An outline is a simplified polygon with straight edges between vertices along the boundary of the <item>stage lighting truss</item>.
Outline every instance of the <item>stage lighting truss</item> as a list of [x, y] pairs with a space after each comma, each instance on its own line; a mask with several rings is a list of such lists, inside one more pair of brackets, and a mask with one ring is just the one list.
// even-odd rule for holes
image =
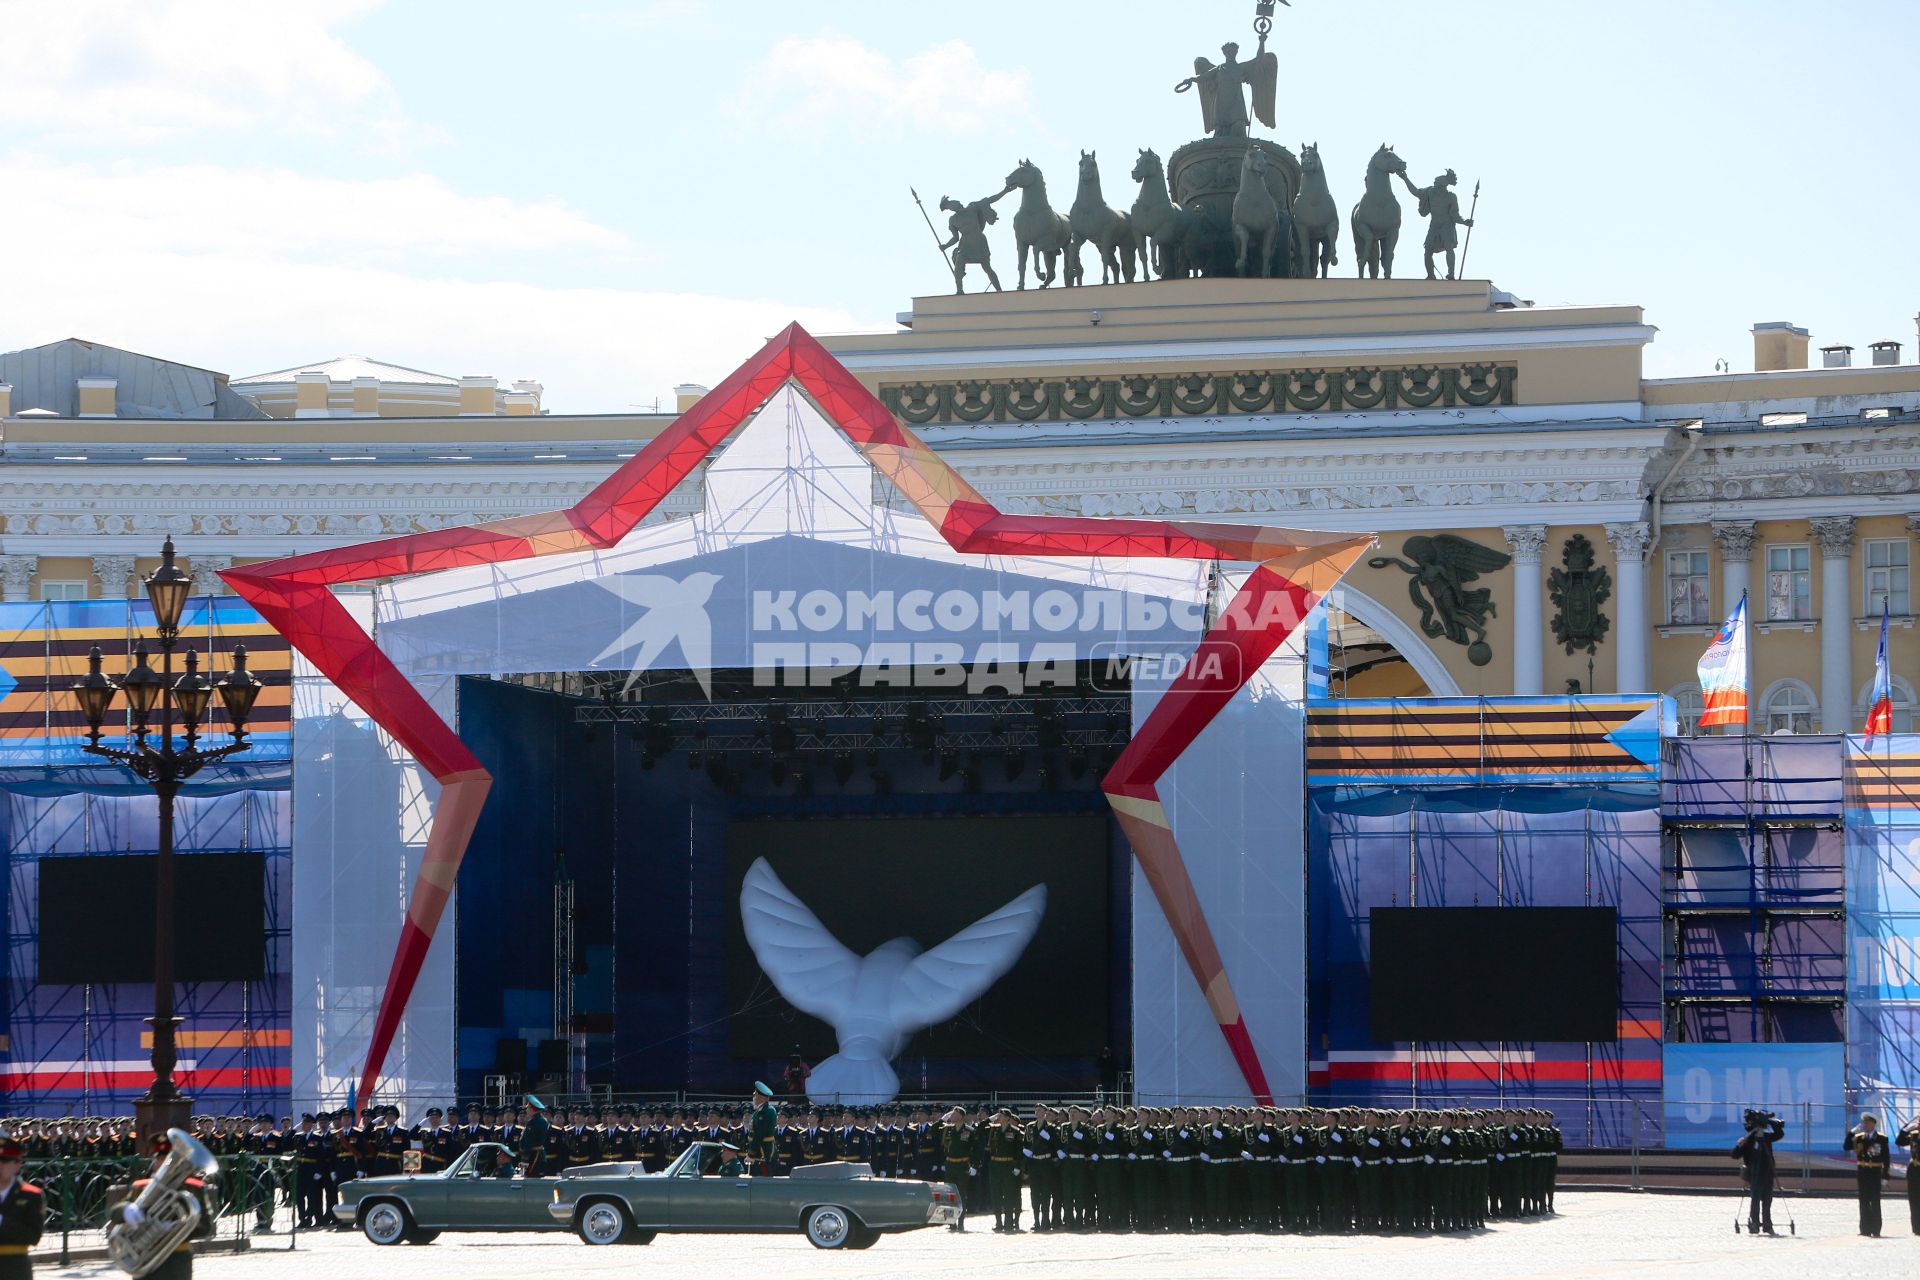
[[870, 769], [878, 764], [878, 751], [902, 748], [935, 755], [943, 781], [959, 772], [959, 752], [1010, 753], [1031, 747], [1048, 754], [1065, 748], [1072, 777], [1083, 776], [1089, 758], [1109, 758], [1129, 741], [1130, 694], [1093, 694], [985, 699], [928, 699], [911, 701], [902, 712], [899, 699], [814, 700], [785, 703], [747, 702], [692, 702], [652, 705], [584, 703], [574, 709], [577, 724], [638, 723], [701, 752], [743, 751], [783, 759], [810, 753], [863, 753]]

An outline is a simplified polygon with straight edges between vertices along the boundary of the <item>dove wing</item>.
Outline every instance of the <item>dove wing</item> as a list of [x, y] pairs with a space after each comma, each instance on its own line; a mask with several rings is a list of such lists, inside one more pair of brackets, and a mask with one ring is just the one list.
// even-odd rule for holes
[[797, 1009], [832, 1024], [840, 1017], [852, 993], [860, 959], [837, 940], [779, 878], [765, 858], [756, 859], [744, 877], [740, 903], [743, 930], [758, 962], [783, 997]]
[[912, 961], [898, 979], [888, 1007], [896, 1027], [925, 1026], [948, 1020], [986, 991], [1013, 967], [1035, 934], [1046, 908], [1046, 886], [1040, 883]]

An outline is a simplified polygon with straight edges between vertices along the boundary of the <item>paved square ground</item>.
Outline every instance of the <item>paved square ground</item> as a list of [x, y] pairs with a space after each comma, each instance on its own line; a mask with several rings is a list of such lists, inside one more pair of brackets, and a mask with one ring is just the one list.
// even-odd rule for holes
[[[1717, 1197], [1563, 1191], [1553, 1219], [1499, 1225], [1474, 1235], [1429, 1237], [999, 1235], [973, 1228], [965, 1236], [934, 1229], [885, 1238], [865, 1253], [826, 1253], [798, 1237], [663, 1236], [650, 1246], [591, 1249], [565, 1234], [534, 1236], [444, 1234], [432, 1246], [379, 1249], [353, 1233], [303, 1234], [297, 1250], [199, 1258], [196, 1273], [210, 1280], [345, 1280], [389, 1276], [415, 1280], [529, 1280], [548, 1276], [706, 1280], [722, 1274], [790, 1280], [900, 1280], [904, 1277], [968, 1280], [973, 1277], [1032, 1277], [1036, 1280], [1245, 1280], [1270, 1277], [1449, 1280], [1491, 1280], [1502, 1277], [1723, 1276], [1751, 1280], [1813, 1280], [1818, 1277], [1920, 1275], [1920, 1237], [1910, 1232], [1904, 1194], [1887, 1200], [1885, 1238], [1858, 1237], [1854, 1203], [1837, 1200], [1781, 1202], [1777, 1225], [1784, 1234], [1791, 1213], [1799, 1234], [1774, 1240], [1734, 1234], [1735, 1192]], [[69, 1268], [41, 1267], [39, 1276], [104, 1278], [121, 1274], [102, 1262]], [[261, 1242], [270, 1251], [285, 1240], [270, 1236]]]

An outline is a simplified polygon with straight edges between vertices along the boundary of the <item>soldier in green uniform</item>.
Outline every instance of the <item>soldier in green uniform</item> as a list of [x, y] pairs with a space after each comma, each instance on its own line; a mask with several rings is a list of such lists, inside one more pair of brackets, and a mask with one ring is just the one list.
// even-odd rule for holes
[[1163, 1229], [1163, 1178], [1164, 1174], [1162, 1126], [1154, 1108], [1135, 1108], [1129, 1114], [1130, 1147], [1127, 1166], [1130, 1198], [1133, 1210], [1133, 1229], [1144, 1232], [1156, 1232]]
[[1060, 1168], [1058, 1157], [1058, 1130], [1053, 1119], [1055, 1109], [1044, 1105], [1035, 1106], [1034, 1119], [1023, 1128], [1021, 1154], [1027, 1171], [1036, 1233], [1056, 1230]]
[[1245, 1214], [1246, 1224], [1254, 1230], [1271, 1232], [1279, 1229], [1281, 1216], [1280, 1163], [1283, 1158], [1281, 1137], [1272, 1109], [1259, 1107], [1253, 1114], [1244, 1141], [1248, 1162], [1247, 1182], [1249, 1198]]
[[[960, 1200], [960, 1218], [949, 1229], [956, 1232], [964, 1231], [966, 1215], [970, 1202], [967, 1172], [973, 1164], [978, 1136], [963, 1107], [955, 1106], [942, 1116], [939, 1128], [944, 1163]], [[996, 1219], [999, 1219], [998, 1199], [995, 1195]], [[954, 1177], [956, 1170], [962, 1171]]]
[[772, 1176], [777, 1157], [776, 1145], [779, 1109], [773, 1098], [773, 1090], [764, 1081], [754, 1081], [748, 1136], [748, 1147], [752, 1157], [757, 1163], [756, 1172], [764, 1176]]
[[521, 1119], [522, 1128], [517, 1152], [525, 1177], [532, 1178], [542, 1176], [546, 1171], [548, 1145], [552, 1130], [544, 1102], [534, 1095], [527, 1095]]
[[1201, 1228], [1216, 1232], [1230, 1230], [1237, 1224], [1237, 1183], [1242, 1150], [1240, 1134], [1219, 1108], [1208, 1108], [1202, 1135], [1201, 1162], [1204, 1168], [1204, 1192], [1197, 1216]]
[[1192, 1231], [1196, 1225], [1196, 1203], [1200, 1177], [1202, 1142], [1198, 1120], [1194, 1108], [1176, 1108], [1163, 1135], [1164, 1157], [1167, 1161], [1167, 1229], [1180, 1232]]
[[987, 1146], [989, 1170], [988, 1190], [993, 1202], [996, 1231], [1020, 1232], [1020, 1164], [1023, 1139], [1012, 1112], [1003, 1108], [993, 1116], [987, 1138]]
[[1097, 1108], [1093, 1118], [1092, 1170], [1095, 1193], [1095, 1226], [1103, 1232], [1124, 1232], [1130, 1228], [1129, 1207], [1126, 1200], [1127, 1174], [1125, 1163], [1131, 1144], [1114, 1107]]

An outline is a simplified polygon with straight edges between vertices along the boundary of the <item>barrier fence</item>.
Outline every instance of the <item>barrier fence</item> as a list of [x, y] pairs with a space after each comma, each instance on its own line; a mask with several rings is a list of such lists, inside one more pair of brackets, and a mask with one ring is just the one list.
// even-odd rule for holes
[[[45, 1193], [45, 1232], [39, 1252], [52, 1256], [57, 1236], [59, 1263], [68, 1264], [76, 1251], [104, 1247], [108, 1209], [130, 1197], [132, 1182], [147, 1177], [152, 1161], [140, 1158], [97, 1159], [80, 1157], [33, 1158], [24, 1163], [22, 1176]], [[255, 1228], [270, 1219], [273, 1245], [293, 1249], [298, 1232], [294, 1156], [219, 1156], [220, 1172], [205, 1195], [206, 1216], [195, 1240], [224, 1239], [239, 1249], [268, 1247]]]

